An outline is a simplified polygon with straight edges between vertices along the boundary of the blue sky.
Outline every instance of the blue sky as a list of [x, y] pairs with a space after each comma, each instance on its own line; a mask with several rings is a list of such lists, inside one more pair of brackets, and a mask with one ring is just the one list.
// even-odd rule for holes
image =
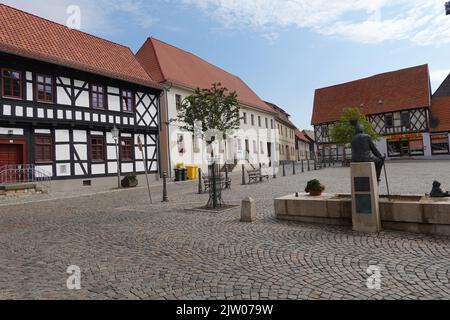
[[1, 2], [64, 24], [69, 16], [66, 11], [69, 5], [78, 5], [81, 10], [81, 30], [128, 46], [135, 52], [150, 35], [191, 52], [239, 76], [262, 98], [279, 105], [290, 113], [295, 124], [300, 128], [309, 128], [315, 89], [388, 71], [428, 63], [430, 67], [433, 88], [436, 89], [445, 76], [450, 73], [450, 16], [445, 16], [443, 0], [270, 0], [96, 0], [2, 0]]

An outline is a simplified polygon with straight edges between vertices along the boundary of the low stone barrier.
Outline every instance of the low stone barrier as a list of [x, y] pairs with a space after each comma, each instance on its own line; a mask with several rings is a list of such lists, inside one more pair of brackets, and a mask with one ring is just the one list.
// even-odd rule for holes
[[[383, 197], [380, 198], [380, 212], [383, 229], [438, 235], [450, 236], [450, 199], [445, 198], [439, 199], [430, 198], [419, 195], [408, 195], [404, 196], [391, 196], [390, 199]], [[318, 197], [312, 197], [307, 194], [299, 194], [299, 196], [291, 195], [275, 199], [275, 214], [278, 219], [314, 223], [341, 225], [352, 225], [352, 219], [351, 196], [344, 194], [324, 194]]]

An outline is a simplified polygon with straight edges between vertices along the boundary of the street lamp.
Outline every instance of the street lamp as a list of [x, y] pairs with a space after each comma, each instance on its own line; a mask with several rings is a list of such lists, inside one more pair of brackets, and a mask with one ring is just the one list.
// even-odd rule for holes
[[114, 125], [114, 126], [111, 131], [112, 136], [115, 142], [116, 152], [117, 166], [118, 182], [118, 186], [119, 190], [121, 188], [120, 177], [120, 162], [119, 157], [118, 144], [119, 134], [120, 132], [118, 128]]

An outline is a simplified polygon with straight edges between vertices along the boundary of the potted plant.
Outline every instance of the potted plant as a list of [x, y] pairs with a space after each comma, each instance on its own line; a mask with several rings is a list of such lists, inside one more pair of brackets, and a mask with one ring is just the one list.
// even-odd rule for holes
[[321, 184], [319, 180], [315, 179], [314, 180], [308, 181], [305, 191], [306, 192], [310, 194], [310, 196], [320, 196], [325, 189], [325, 186]]
[[122, 187], [125, 188], [129, 188], [136, 187], [138, 184], [138, 180], [136, 176], [132, 174], [130, 174], [126, 176], [125, 177], [121, 182]]

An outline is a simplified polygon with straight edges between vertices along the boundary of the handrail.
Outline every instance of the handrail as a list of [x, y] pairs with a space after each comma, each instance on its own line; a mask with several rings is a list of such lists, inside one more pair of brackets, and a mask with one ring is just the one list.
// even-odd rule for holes
[[7, 184], [26, 183], [36, 183], [45, 190], [50, 193], [51, 191], [51, 177], [47, 173], [42, 170], [38, 168], [33, 164], [27, 164], [23, 165], [5, 165], [0, 167], [0, 184], [7, 185]]

